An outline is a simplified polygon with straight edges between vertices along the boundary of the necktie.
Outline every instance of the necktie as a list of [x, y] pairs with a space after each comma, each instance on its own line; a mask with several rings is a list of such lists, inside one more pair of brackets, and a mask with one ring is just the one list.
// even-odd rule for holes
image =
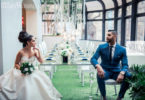
[[109, 46], [109, 56], [111, 62], [112, 60], [112, 50], [113, 46]]

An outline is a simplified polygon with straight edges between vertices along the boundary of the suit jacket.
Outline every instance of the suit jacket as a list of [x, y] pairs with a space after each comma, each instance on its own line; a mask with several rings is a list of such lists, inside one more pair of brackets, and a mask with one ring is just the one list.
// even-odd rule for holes
[[[108, 69], [115, 72], [121, 71], [125, 71], [125, 73], [128, 69], [128, 61], [126, 51], [126, 49], [118, 44], [117, 43], [115, 48], [114, 55], [112, 58], [112, 61], [110, 61], [109, 54], [109, 45], [110, 44], [107, 43], [103, 44], [99, 45], [99, 46], [96, 51], [96, 52], [91, 59], [91, 62], [94, 67], [96, 67], [96, 64], [100, 64], [98, 62], [98, 58], [101, 57], [101, 62], [100, 66], [101, 65], [103, 69]], [[121, 68], [120, 65], [120, 61], [122, 62], [121, 64]]]

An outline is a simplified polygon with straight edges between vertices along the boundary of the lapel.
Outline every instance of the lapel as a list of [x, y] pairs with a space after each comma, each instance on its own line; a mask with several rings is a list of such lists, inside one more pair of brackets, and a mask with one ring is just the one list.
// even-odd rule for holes
[[109, 60], [109, 45], [110, 44], [106, 43], [105, 51], [107, 59]]
[[117, 54], [119, 49], [119, 46], [116, 42], [116, 45], [113, 58], [114, 61], [114, 57], [115, 58]]

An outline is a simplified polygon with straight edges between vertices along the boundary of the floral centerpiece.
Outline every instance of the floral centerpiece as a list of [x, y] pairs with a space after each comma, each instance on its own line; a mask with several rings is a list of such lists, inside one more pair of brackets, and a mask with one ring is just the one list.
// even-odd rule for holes
[[24, 63], [22, 63], [20, 69], [21, 73], [25, 75], [28, 75], [32, 73], [35, 69], [33, 65], [33, 64], [26, 62]]
[[70, 42], [65, 42], [61, 44], [60, 43], [59, 47], [58, 47], [60, 52], [59, 53], [62, 57], [63, 64], [64, 63], [68, 63], [69, 58], [70, 58], [73, 51], [70, 44], [68, 43]]

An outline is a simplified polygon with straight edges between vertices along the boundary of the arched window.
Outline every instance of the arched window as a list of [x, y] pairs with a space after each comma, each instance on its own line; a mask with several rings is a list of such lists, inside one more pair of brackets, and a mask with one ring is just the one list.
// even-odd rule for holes
[[104, 2], [106, 9], [114, 8], [114, 4], [112, 0], [101, 0]]
[[136, 40], [141, 41], [145, 41], [145, 1], [140, 1], [137, 6], [137, 21], [136, 19], [137, 24], [135, 25], [137, 25], [136, 28]]
[[144, 41], [145, 39], [145, 16], [143, 17], [138, 17], [137, 20], [137, 28], [136, 26], [137, 32], [136, 30], [137, 35], [136, 40], [140, 41]]
[[102, 17], [103, 19], [102, 8], [103, 10], [101, 3], [97, 1], [88, 1], [90, 2], [86, 2], [87, 12], [87, 38], [90, 40], [102, 40]]
[[137, 12], [138, 13], [145, 13], [145, 1], [142, 1], [138, 3]]

